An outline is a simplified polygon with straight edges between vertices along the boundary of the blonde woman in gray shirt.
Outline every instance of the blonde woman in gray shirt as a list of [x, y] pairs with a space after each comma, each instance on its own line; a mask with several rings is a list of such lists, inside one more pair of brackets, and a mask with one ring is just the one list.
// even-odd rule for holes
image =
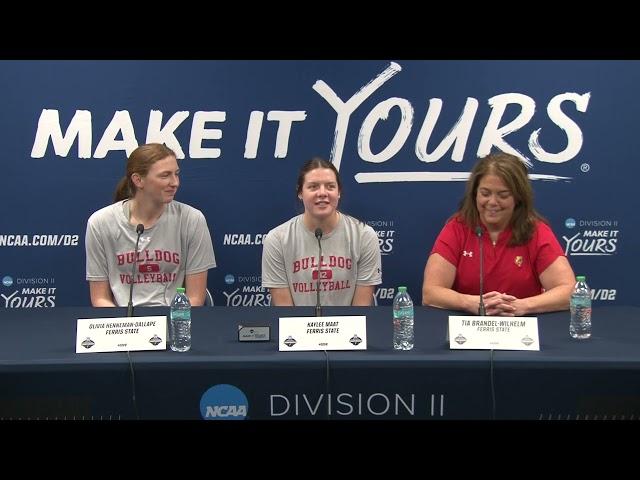
[[[133, 282], [133, 304], [137, 306], [161, 306], [170, 304], [178, 287], [184, 286], [192, 306], [204, 305], [208, 270], [216, 265], [210, 233], [203, 213], [189, 205], [173, 200], [180, 184], [179, 169], [175, 153], [163, 144], [140, 145], [129, 155], [125, 175], [118, 184], [114, 197], [115, 203], [93, 213], [88, 220], [85, 239], [86, 255], [86, 278], [89, 282], [92, 307], [127, 306], [130, 286]], [[137, 228], [142, 223], [144, 229], [136, 252]]]

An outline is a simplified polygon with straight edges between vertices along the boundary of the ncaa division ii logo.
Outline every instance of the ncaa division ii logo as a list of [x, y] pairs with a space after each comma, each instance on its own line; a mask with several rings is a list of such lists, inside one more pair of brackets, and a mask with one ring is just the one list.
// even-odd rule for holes
[[208, 389], [202, 396], [200, 402], [200, 412], [203, 419], [208, 420], [244, 420], [248, 411], [248, 402], [246, 396], [241, 390], [234, 386], [229, 384], [219, 384]]

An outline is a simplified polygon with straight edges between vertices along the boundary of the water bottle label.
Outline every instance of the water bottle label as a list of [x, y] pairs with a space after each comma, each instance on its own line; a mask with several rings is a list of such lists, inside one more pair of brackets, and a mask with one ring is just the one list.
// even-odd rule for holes
[[400, 308], [394, 308], [393, 311], [394, 318], [400, 318], [413, 317], [414, 313], [413, 307], [404, 307]]
[[173, 320], [191, 320], [191, 313], [190, 309], [171, 309], [170, 314], [170, 318]]

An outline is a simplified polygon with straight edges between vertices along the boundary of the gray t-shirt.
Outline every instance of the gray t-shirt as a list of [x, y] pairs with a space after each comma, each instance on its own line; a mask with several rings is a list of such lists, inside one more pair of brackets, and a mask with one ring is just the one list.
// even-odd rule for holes
[[[381, 269], [381, 257], [377, 235], [371, 227], [347, 215], [341, 214], [337, 227], [330, 233], [322, 236], [322, 257], [320, 263], [320, 277], [319, 288], [322, 306], [340, 306], [351, 305], [356, 285], [377, 285], [382, 282]], [[262, 286], [266, 288], [289, 288], [295, 306], [312, 306], [316, 304], [316, 294], [318, 242], [313, 232], [308, 230], [303, 222], [303, 215], [299, 215], [269, 231], [263, 242], [262, 265]]]
[[133, 280], [133, 305], [138, 306], [165, 306], [170, 304], [178, 287], [183, 286], [186, 274], [193, 274], [205, 271], [216, 266], [211, 238], [205, 217], [202, 212], [186, 204], [175, 201], [170, 202], [154, 226], [146, 229], [140, 237], [137, 259], [134, 253], [137, 235], [135, 226], [129, 223], [129, 203], [126, 199], [105, 207], [93, 213], [88, 220], [85, 239], [86, 255], [86, 280], [91, 281], [109, 281], [116, 305], [125, 307], [128, 303], [130, 286]]

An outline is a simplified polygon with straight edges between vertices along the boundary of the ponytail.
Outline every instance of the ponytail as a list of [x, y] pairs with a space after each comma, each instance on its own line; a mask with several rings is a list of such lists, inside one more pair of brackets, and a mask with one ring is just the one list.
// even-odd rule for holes
[[131, 197], [131, 190], [129, 184], [130, 180], [128, 177], [124, 176], [118, 183], [115, 190], [114, 195], [114, 202], [116, 202], [127, 199]]

